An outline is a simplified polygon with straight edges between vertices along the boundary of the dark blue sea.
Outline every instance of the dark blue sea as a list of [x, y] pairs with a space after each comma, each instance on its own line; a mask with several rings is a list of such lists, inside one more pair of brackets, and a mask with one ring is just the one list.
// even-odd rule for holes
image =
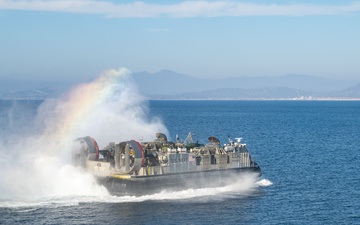
[[[222, 188], [192, 189], [175, 192], [163, 192], [159, 194], [136, 197], [132, 196], [117, 197], [108, 195], [100, 188], [101, 193], [66, 194], [66, 190], [61, 195], [43, 192], [33, 197], [34, 188], [21, 186], [22, 182], [17, 180], [20, 172], [8, 168], [0, 176], [0, 224], [268, 224], [360, 224], [360, 101], [150, 101], [144, 104], [146, 121], [156, 118], [168, 129], [169, 138], [174, 140], [177, 133], [180, 138], [185, 138], [188, 132], [192, 132], [195, 141], [206, 143], [208, 136], [217, 136], [222, 143], [227, 143], [228, 135], [232, 138], [242, 137], [242, 142], [246, 144], [252, 156], [262, 168], [262, 177], [253, 185], [238, 183], [236, 187], [230, 185]], [[15, 157], [7, 157], [13, 150], [20, 156], [22, 151], [11, 147], [13, 139], [21, 141], [23, 135], [28, 135], [28, 131], [40, 133], [45, 131], [31, 128], [38, 117], [41, 101], [0, 101], [1, 163], [7, 168]], [[54, 178], [42, 161], [38, 164], [43, 177]], [[46, 183], [48, 179], [38, 179], [38, 183]], [[119, 129], [131, 129], [123, 127], [119, 124]], [[28, 174], [26, 179], [30, 179], [32, 175]], [[27, 190], [30, 196], [24, 195]]]

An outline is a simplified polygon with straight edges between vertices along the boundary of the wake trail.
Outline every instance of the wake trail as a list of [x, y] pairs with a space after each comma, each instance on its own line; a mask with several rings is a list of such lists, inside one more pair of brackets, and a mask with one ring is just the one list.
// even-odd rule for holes
[[249, 176], [230, 184], [222, 187], [218, 187], [194, 189], [190, 189], [178, 191], [164, 190], [158, 193], [148, 195], [136, 196], [127, 195], [123, 196], [115, 196], [109, 194], [104, 187], [100, 186], [100, 189], [104, 188], [102, 191], [95, 192], [91, 195], [83, 194], [85, 195], [69, 195], [46, 197], [31, 199], [26, 200], [28, 201], [18, 200], [10, 200], [0, 201], [0, 208], [10, 208], [29, 211], [40, 208], [52, 208], [78, 206], [81, 203], [136, 203], [148, 201], [171, 201], [194, 202], [201, 202], [222, 201], [231, 198], [242, 198], [250, 196], [253, 196], [259, 187], [267, 187], [272, 185], [271, 181], [267, 179], [258, 180], [251, 176]]

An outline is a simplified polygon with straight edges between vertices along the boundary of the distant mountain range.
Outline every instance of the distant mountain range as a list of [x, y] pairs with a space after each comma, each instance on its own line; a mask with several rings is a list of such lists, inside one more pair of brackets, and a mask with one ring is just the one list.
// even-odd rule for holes
[[273, 77], [266, 76], [260, 77], [249, 77], [245, 76], [233, 78], [213, 79], [202, 79], [180, 74], [169, 70], [163, 70], [153, 74], [146, 72], [134, 73], [133, 78], [142, 94], [152, 99], [328, 99], [332, 98], [341, 99], [349, 99], [360, 98], [360, 81], [335, 80], [305, 75], [288, 75]]
[[38, 100], [52, 98], [56, 98], [60, 96], [62, 94], [66, 92], [67, 88], [51, 87], [46, 87], [44, 88], [37, 88], [13, 91], [6, 91], [0, 92], [0, 99], [21, 99]]
[[63, 93], [64, 93], [76, 84], [75, 83], [65, 82], [46, 81], [32, 80], [18, 80], [10, 78], [0, 78], [0, 99], [37, 99], [56, 98]]
[[[140, 72], [132, 74], [132, 79], [136, 83], [141, 94], [151, 99], [265, 99], [360, 99], [360, 81], [353, 81], [337, 80], [305, 75], [295, 75], [252, 77], [244, 76], [231, 78], [213, 79], [197, 78], [181, 74], [168, 70], [163, 70], [156, 73]], [[21, 87], [10, 91], [3, 88], [8, 86], [5, 81], [1, 81], [0, 90], [0, 99], [36, 99], [55, 98], [70, 88], [70, 84], [48, 84], [48, 86], [36, 86], [35, 84], [27, 85], [23, 84], [17, 86]]]
[[354, 81], [349, 81], [335, 80], [305, 75], [289, 75], [269, 77], [270, 76], [254, 77], [244, 76], [232, 78], [231, 77], [220, 79], [206, 79], [196, 78], [186, 75], [179, 74], [169, 70], [163, 70], [153, 74], [146, 72], [134, 73], [133, 77], [135, 81], [142, 90], [144, 94], [178, 94], [186, 92], [206, 91], [223, 88], [233, 88], [254, 89], [268, 87], [285, 87], [307, 91], [331, 91], [344, 89], [349, 87], [354, 84]]

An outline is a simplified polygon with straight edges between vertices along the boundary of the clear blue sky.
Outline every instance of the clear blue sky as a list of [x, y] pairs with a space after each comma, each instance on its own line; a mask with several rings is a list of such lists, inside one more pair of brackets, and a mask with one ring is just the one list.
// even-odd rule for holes
[[55, 0], [22, 0], [16, 1], [0, 0], [0, 77], [9, 77], [25, 79], [68, 81], [72, 80], [77, 81], [89, 79], [98, 75], [101, 71], [112, 68], [126, 67], [133, 72], [145, 71], [152, 72], [167, 69], [197, 77], [216, 78], [234, 76], [276, 76], [288, 74], [303, 74], [342, 79], [351, 79], [360, 77], [360, 1], [301, 1], [297, 0], [285, 1], [248, 1], [136, 1], [84, 0], [77, 1]]

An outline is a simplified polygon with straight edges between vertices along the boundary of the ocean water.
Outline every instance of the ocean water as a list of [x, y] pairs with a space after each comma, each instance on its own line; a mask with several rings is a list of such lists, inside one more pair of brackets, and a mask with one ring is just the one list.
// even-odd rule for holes
[[[244, 180], [219, 188], [192, 189], [175, 192], [165, 190], [158, 194], [137, 197], [131, 196], [118, 197], [109, 195], [100, 187], [93, 187], [89, 193], [87, 187], [83, 187], [75, 181], [70, 182], [80, 189], [76, 193], [68, 186], [62, 186], [63, 192], [45, 192], [52, 185], [34, 188], [28, 187], [24, 191], [16, 190], [24, 184], [16, 179], [19, 174], [8, 168], [14, 158], [9, 156], [14, 151], [21, 155], [22, 150], [12, 148], [12, 140], [21, 138], [29, 133], [43, 133], [41, 129], [33, 128], [38, 114], [41, 101], [0, 101], [1, 162], [5, 171], [0, 173], [0, 224], [184, 224], [360, 224], [360, 155], [360, 101], [149, 101], [144, 120], [149, 123], [156, 118], [167, 127], [170, 139], [174, 140], [177, 133], [182, 140], [191, 131], [194, 140], [205, 144], [208, 136], [217, 136], [222, 143], [226, 143], [229, 135], [232, 139], [240, 137], [263, 170], [263, 176], [256, 180], [250, 177]], [[29, 181], [32, 186], [47, 182], [45, 174], [37, 183]], [[71, 170], [64, 169], [65, 176], [70, 176]], [[56, 179], [63, 179], [60, 174]]]

